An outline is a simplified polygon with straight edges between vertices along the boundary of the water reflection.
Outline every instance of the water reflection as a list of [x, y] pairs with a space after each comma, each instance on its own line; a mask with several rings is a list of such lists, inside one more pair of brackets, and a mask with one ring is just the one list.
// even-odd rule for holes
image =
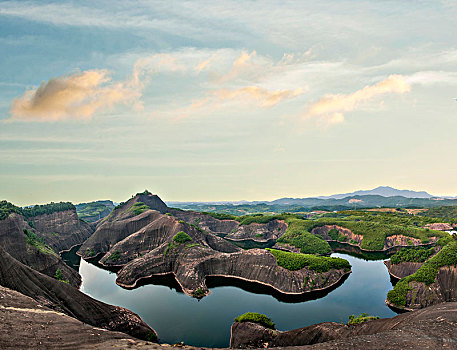
[[137, 313], [158, 332], [161, 341], [168, 343], [184, 342], [191, 345], [209, 347], [228, 347], [230, 336], [230, 326], [237, 315], [250, 311], [263, 313], [271, 317], [279, 330], [287, 330], [325, 321], [347, 322], [348, 315], [365, 312], [382, 317], [391, 317], [396, 314], [384, 304], [387, 293], [392, 287], [387, 270], [382, 261], [368, 261], [344, 254], [331, 254], [346, 259], [351, 263], [353, 271], [341, 286], [318, 299], [291, 303], [284, 299], [268, 294], [261, 294], [262, 290], [254, 286], [230, 282], [230, 286], [226, 285], [227, 279], [222, 280], [215, 278], [209, 279], [208, 283], [213, 293], [199, 301], [180, 292], [176, 282], [166, 276], [154, 280], [155, 285], [147, 284], [133, 290], [122, 289], [115, 284], [116, 274], [100, 268], [81, 259], [79, 271], [83, 278], [81, 290], [92, 297], [108, 303], [125, 307]]

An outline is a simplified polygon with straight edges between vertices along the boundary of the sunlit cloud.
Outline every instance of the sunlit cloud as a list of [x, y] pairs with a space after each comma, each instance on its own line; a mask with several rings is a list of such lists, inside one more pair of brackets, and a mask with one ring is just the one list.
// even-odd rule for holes
[[391, 75], [386, 79], [374, 85], [365, 86], [365, 87], [350, 94], [342, 94], [326, 95], [310, 106], [304, 116], [305, 120], [310, 119], [314, 119], [322, 121], [330, 125], [344, 122], [344, 113], [354, 111], [361, 103], [372, 100], [375, 97], [389, 93], [402, 94], [411, 91], [411, 86], [406, 77], [399, 75]]
[[134, 88], [125, 83], [112, 83], [106, 70], [89, 70], [82, 72], [57, 78], [44, 82], [36, 89], [30, 89], [26, 91], [22, 97], [13, 100], [10, 109], [12, 120], [44, 121], [55, 121], [69, 119], [89, 119], [98, 111], [112, 108], [115, 104], [131, 102], [139, 97], [139, 92]]

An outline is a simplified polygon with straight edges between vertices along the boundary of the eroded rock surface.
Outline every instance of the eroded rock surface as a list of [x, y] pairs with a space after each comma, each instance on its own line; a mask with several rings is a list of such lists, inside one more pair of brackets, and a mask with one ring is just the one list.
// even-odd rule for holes
[[368, 321], [358, 325], [350, 326], [329, 322], [314, 325], [286, 332], [274, 331], [257, 324], [248, 322], [242, 323], [235, 322], [232, 326], [231, 347], [238, 348], [289, 347], [295, 347], [303, 349], [446, 349], [457, 349], [457, 303], [443, 303], [425, 309], [399, 315], [392, 318]]
[[79, 291], [78, 289], [36, 271], [26, 266], [15, 259], [10, 255], [0, 246], [0, 285], [7, 288], [14, 290], [32, 298], [41, 305], [59, 312], [62, 312], [83, 322], [93, 326], [127, 333], [137, 338], [144, 339], [154, 330], [141, 320], [139, 316], [128, 310], [121, 307], [113, 306], [96, 300]]
[[27, 243], [27, 235], [23, 232], [26, 230], [40, 237], [48, 237], [36, 229], [30, 226], [28, 222], [19, 214], [13, 213], [7, 218], [0, 221], [0, 243], [1, 247], [17, 260], [30, 267], [40, 272], [53, 277], [59, 269], [62, 273], [63, 279], [69, 281], [70, 284], [78, 288], [81, 283], [81, 277], [76, 271], [65, 264], [56, 251], [46, 250], [41, 249], [34, 245]]
[[403, 262], [396, 264], [392, 264], [391, 260], [388, 260], [384, 262], [391, 276], [397, 279], [400, 279], [410, 275], [416, 272], [423, 264], [424, 263], [416, 262]]

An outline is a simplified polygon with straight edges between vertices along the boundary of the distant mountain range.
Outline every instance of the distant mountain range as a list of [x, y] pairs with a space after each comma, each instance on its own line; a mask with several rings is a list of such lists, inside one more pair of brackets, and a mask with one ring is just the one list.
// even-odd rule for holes
[[368, 196], [397, 197], [426, 199], [437, 198], [453, 198], [451, 197], [440, 197], [434, 196], [424, 191], [401, 190], [386, 186], [380, 186], [371, 190], [361, 190], [349, 193], [331, 195], [329, 196], [308, 197], [302, 198], [282, 198], [271, 201], [247, 201], [243, 200], [239, 201], [200, 202], [167, 202], [171, 205], [179, 205], [183, 204], [194, 205], [202, 204], [211, 205], [249, 205], [265, 203], [265, 204], [278, 205], [290, 205], [294, 204], [299, 205], [316, 205], [319, 200], [327, 200], [331, 199], [338, 200], [349, 197]]
[[371, 190], [361, 190], [350, 193], [341, 194], [337, 194], [329, 196], [321, 196], [317, 198], [327, 199], [332, 198], [336, 199], [340, 199], [352, 196], [363, 195], [379, 195], [385, 197], [401, 196], [408, 198], [431, 198], [436, 197], [424, 191], [400, 190], [387, 186], [380, 186], [376, 188]]

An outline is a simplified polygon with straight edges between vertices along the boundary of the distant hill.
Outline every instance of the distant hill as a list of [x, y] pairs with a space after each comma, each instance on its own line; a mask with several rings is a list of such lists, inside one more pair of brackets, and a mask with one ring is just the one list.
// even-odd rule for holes
[[424, 191], [400, 190], [387, 186], [380, 186], [376, 188], [371, 190], [361, 190], [350, 193], [341, 194], [337, 194], [329, 196], [322, 196], [316, 197], [322, 199], [340, 199], [353, 196], [370, 195], [377, 195], [385, 197], [390, 197], [399, 196], [409, 198], [430, 198], [435, 197]]

